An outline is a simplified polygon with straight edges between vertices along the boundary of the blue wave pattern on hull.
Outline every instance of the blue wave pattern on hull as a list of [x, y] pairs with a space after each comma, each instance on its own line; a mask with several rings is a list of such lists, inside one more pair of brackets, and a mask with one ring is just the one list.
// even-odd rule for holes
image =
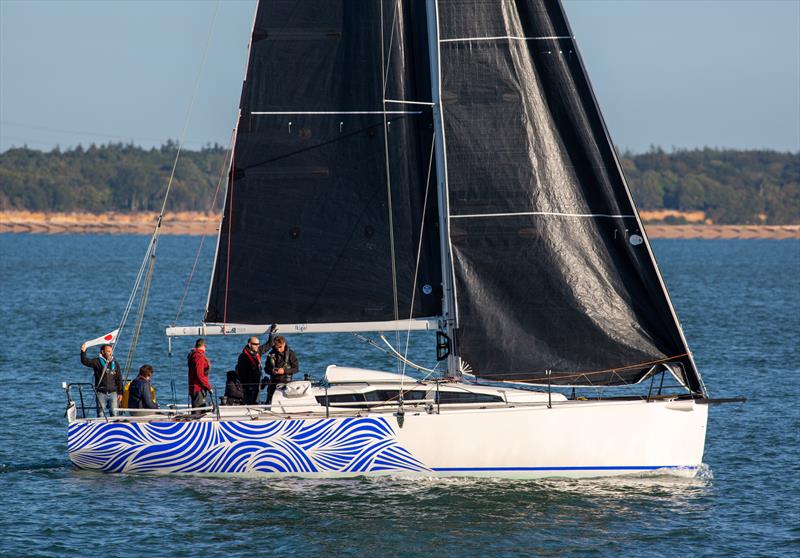
[[78, 467], [114, 472], [229, 473], [314, 473], [419, 472], [430, 470], [397, 442], [393, 429], [384, 418], [351, 418], [336, 419], [256, 421], [214, 421], [129, 423], [121, 422], [92, 422], [74, 423], [69, 426], [68, 448], [71, 461]]

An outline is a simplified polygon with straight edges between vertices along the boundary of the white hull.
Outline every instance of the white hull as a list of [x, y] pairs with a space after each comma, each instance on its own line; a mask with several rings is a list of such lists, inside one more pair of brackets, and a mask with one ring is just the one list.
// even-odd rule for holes
[[522, 478], [561, 477], [590, 477], [651, 472], [656, 470], [693, 474], [702, 463], [708, 410], [708, 406], [689, 401], [661, 402], [627, 401], [584, 402], [575, 401], [547, 407], [499, 409], [490, 411], [466, 411], [406, 418], [403, 428], [397, 431], [398, 441], [440, 475], [496, 476]]
[[319, 477], [373, 475], [476, 476], [527, 478], [558, 477], [592, 477], [659, 472], [693, 476], [702, 462], [708, 407], [690, 400], [654, 401], [559, 401], [550, 408], [545, 404], [476, 409], [406, 410], [401, 423], [392, 412], [361, 412], [358, 417], [300, 418], [297, 414], [252, 420], [241, 418], [204, 419], [187, 422], [169, 422], [163, 419], [110, 422], [95, 419], [71, 421], [69, 437], [70, 459], [80, 468], [119, 472], [218, 474]]

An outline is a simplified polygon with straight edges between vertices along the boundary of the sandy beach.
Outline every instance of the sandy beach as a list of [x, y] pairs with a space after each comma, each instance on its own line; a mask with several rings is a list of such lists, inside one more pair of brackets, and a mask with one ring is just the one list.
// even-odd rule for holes
[[[113, 213], [102, 214], [80, 213], [50, 213], [18, 211], [0, 212], [0, 233], [79, 234], [151, 234], [155, 225], [157, 213], [135, 213], [131, 214]], [[751, 239], [800, 239], [800, 225], [723, 225], [711, 224], [702, 218], [703, 214], [678, 214], [690, 223], [674, 225], [651, 221], [664, 218], [663, 212], [641, 212], [650, 238]], [[190, 235], [216, 234], [220, 215], [195, 212], [166, 213], [163, 223], [163, 234]]]

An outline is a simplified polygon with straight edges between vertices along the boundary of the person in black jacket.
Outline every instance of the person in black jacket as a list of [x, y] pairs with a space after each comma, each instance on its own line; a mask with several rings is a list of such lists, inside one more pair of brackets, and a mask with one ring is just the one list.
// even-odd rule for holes
[[97, 416], [101, 417], [107, 414], [114, 417], [117, 413], [118, 404], [122, 398], [122, 381], [120, 368], [113, 356], [113, 345], [105, 344], [101, 346], [99, 356], [90, 360], [86, 354], [86, 344], [82, 344], [81, 349], [81, 363], [85, 366], [92, 368], [94, 372], [94, 383], [96, 399]]
[[271, 404], [273, 396], [278, 384], [290, 382], [293, 374], [299, 372], [299, 365], [297, 357], [294, 351], [287, 346], [285, 339], [281, 336], [274, 337], [274, 342], [272, 347], [267, 354], [265, 365], [265, 371], [270, 375], [267, 397], [267, 404]]
[[249, 338], [248, 342], [243, 349], [238, 358], [236, 369], [243, 391], [243, 403], [247, 405], [252, 405], [257, 403], [260, 390], [259, 390], [261, 378], [261, 356], [264, 352], [261, 347], [258, 337], [254, 336]]
[[138, 377], [131, 382], [129, 387], [128, 404], [128, 409], [156, 409], [159, 407], [154, 400], [151, 388], [151, 378], [153, 374], [153, 366], [146, 364], [140, 367]]

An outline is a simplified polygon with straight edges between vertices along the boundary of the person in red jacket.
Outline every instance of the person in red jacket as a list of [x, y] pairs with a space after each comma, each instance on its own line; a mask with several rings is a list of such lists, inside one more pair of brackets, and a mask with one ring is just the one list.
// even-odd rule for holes
[[188, 355], [187, 361], [188, 367], [189, 395], [190, 395], [193, 408], [206, 406], [206, 398], [213, 390], [209, 380], [209, 372], [211, 364], [206, 355], [206, 340], [201, 338], [195, 342], [195, 347]]

